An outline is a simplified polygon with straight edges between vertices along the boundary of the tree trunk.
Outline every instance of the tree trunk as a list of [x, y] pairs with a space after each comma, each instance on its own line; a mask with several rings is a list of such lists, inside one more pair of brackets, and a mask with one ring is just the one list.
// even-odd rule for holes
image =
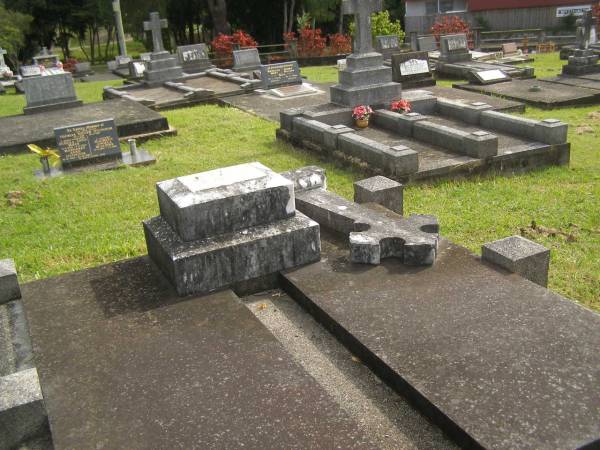
[[284, 4], [283, 5], [284, 9], [283, 28], [283, 33], [284, 35], [287, 31], [288, 25], [288, 0], [284, 0]]
[[227, 9], [226, 0], [208, 0], [208, 5], [210, 13], [212, 18], [214, 31], [215, 36], [220, 33], [227, 34], [231, 34], [231, 27], [227, 19]]

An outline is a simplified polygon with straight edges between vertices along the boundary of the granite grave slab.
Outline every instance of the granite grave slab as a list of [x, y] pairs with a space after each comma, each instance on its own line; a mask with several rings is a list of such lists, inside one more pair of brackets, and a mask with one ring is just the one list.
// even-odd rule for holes
[[232, 69], [236, 72], [252, 72], [256, 70], [260, 70], [262, 64], [260, 58], [258, 50], [255, 48], [248, 48], [250, 49], [234, 50], [233, 53], [233, 67]]
[[210, 61], [208, 53], [208, 47], [203, 43], [199, 44], [195, 44], [177, 47], [177, 55], [185, 73], [194, 73], [203, 72], [209, 69], [212, 69], [216, 67]]
[[225, 290], [209, 296], [181, 298], [144, 257], [24, 285], [24, 302], [29, 320], [41, 386], [48, 414], [55, 449], [104, 447], [136, 449], [171, 448], [174, 443], [186, 448], [322, 448], [369, 449], [375, 447], [316, 381], [296, 363], [273, 336], [230, 290]]
[[403, 89], [412, 89], [433, 86], [437, 83], [433, 77], [430, 68], [428, 56], [428, 52], [408, 52], [404, 53], [394, 54], [391, 59], [393, 81], [401, 83]]
[[175, 134], [176, 130], [170, 127], [167, 119], [156, 112], [136, 102], [125, 99], [116, 99], [107, 101], [87, 104], [69, 109], [49, 111], [43, 114], [11, 116], [0, 118], [0, 154], [27, 152], [27, 144], [33, 143], [43, 147], [55, 146], [54, 129], [79, 124], [83, 117], [90, 121], [99, 120], [109, 117], [114, 118], [118, 134], [120, 139], [135, 138], [139, 140]]
[[355, 265], [349, 260], [347, 244], [340, 241], [323, 247], [323, 257], [320, 262], [284, 273], [283, 288], [392, 388], [401, 393], [464, 448], [535, 449], [595, 448], [600, 441], [600, 355], [597, 351], [600, 341], [600, 316], [519, 276], [483, 263], [465, 249], [442, 239], [436, 263], [430, 267], [412, 268], [394, 259], [384, 261], [378, 266]]

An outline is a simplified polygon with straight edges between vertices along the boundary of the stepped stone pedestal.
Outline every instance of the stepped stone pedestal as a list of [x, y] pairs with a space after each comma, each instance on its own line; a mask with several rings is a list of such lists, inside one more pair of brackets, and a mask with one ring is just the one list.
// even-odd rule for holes
[[175, 287], [179, 295], [210, 292], [240, 282], [259, 278], [320, 259], [320, 233], [318, 224], [302, 214], [296, 212], [295, 204], [294, 183], [259, 163], [250, 163], [183, 177], [159, 183], [157, 187], [161, 215], [144, 222], [144, 228], [149, 255]]
[[144, 73], [144, 82], [149, 86], [154, 86], [161, 85], [165, 82], [183, 77], [183, 69], [179, 62], [177, 57], [166, 51], [163, 51], [151, 54], [151, 59], [148, 63], [147, 69]]
[[331, 87], [331, 102], [351, 107], [359, 105], [383, 105], [401, 97], [402, 89], [401, 84], [392, 82], [392, 68], [383, 65], [383, 55], [375, 52], [347, 56], [347, 68], [339, 73], [339, 84]]
[[598, 63], [599, 56], [595, 54], [593, 50], [589, 49], [576, 49], [573, 56], [569, 57], [567, 65], [563, 66], [563, 75], [573, 75], [578, 76], [600, 72], [600, 66]]

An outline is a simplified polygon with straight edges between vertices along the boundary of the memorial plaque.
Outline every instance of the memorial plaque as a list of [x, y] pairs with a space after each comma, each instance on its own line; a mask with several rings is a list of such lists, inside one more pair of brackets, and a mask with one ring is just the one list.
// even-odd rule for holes
[[453, 35], [447, 36], [442, 37], [442, 41], [445, 45], [445, 49], [450, 52], [455, 51], [460, 51], [468, 49], [468, 45], [466, 35]]
[[518, 52], [518, 49], [516, 43], [512, 42], [514, 43], [508, 43], [502, 44], [502, 46], [503, 54], [507, 55], [514, 54]]
[[119, 55], [117, 56], [116, 56], [115, 60], [119, 68], [120, 67], [124, 67], [128, 66], [129, 62], [133, 60], [128, 56], [123, 56]]
[[302, 80], [299, 67], [297, 61], [288, 62], [261, 66], [261, 78], [264, 90], [282, 86], [298, 84], [302, 84]]
[[41, 76], [42, 72], [41, 73], [41, 68], [37, 65], [26, 65], [20, 67], [20, 71], [22, 76], [24, 77], [28, 77]]
[[392, 56], [392, 74], [394, 82], [398, 82], [403, 84], [403, 88], [410, 89], [410, 88], [423, 87], [435, 85], [435, 81], [432, 77], [430, 70], [427, 51], [416, 52], [400, 53]]
[[490, 84], [512, 80], [510, 79], [512, 78], [502, 71], [498, 69], [492, 69], [494, 70], [474, 71], [473, 70], [472, 75], [475, 79], [475, 81], [481, 84]]
[[79, 166], [104, 160], [119, 159], [122, 155], [114, 119], [108, 119], [97, 121], [79, 124], [67, 127], [57, 128], [54, 131], [58, 148], [64, 168]]
[[144, 73], [146, 69], [146, 64], [142, 61], [133, 61], [129, 63], [129, 67], [130, 77], [133, 78], [138, 79], [142, 78]]
[[375, 48], [377, 52], [383, 55], [385, 59], [391, 58], [392, 54], [397, 53], [401, 51], [400, 47], [401, 45], [399, 37], [396, 35], [388, 35], [386, 36], [377, 36], [375, 42]]

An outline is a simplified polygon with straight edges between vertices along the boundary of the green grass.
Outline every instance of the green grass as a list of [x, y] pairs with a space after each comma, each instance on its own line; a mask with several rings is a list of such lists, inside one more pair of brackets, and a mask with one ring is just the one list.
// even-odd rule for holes
[[[143, 53], [148, 51], [143, 43], [138, 41], [131, 40], [126, 42], [128, 54], [132, 56], [139, 56], [140, 53]], [[71, 53], [71, 57], [80, 61], [87, 61], [86, 53], [90, 57], [90, 49], [89, 45], [84, 45], [85, 52], [76, 44], [70, 48]], [[117, 42], [113, 42], [113, 45], [109, 48], [108, 57], [103, 59], [110, 60], [115, 58], [119, 53]], [[102, 48], [102, 52], [104, 52], [104, 45]], [[64, 56], [61, 51], [61, 56]]]
[[[166, 112], [170, 124], [179, 130], [179, 135], [143, 144], [159, 161], [152, 167], [75, 175], [39, 182], [31, 174], [40, 165], [34, 155], [0, 156], [0, 194], [15, 190], [25, 191], [23, 205], [15, 208], [0, 203], [0, 257], [12, 257], [16, 260], [21, 279], [27, 281], [144, 254], [146, 250], [140, 222], [158, 213], [154, 184], [159, 180], [233, 164], [257, 160], [279, 171], [310, 164], [324, 165], [328, 172], [330, 189], [351, 199], [353, 181], [361, 177], [360, 173], [332, 163], [324, 163], [312, 155], [275, 141], [276, 125], [238, 110], [208, 105]], [[478, 253], [482, 243], [517, 234], [534, 220], [540, 225], [574, 234], [576, 241], [570, 242], [560, 236], [553, 237], [535, 234], [530, 238], [552, 249], [550, 288], [599, 311], [600, 303], [600, 120], [587, 117], [600, 106], [547, 111], [528, 108], [526, 116], [535, 118], [556, 117], [571, 124], [569, 138], [572, 145], [571, 167], [556, 167], [513, 177], [490, 176], [407, 187], [405, 195], [407, 213], [428, 213], [438, 216], [444, 236]], [[314, 81], [323, 81], [331, 74], [322, 68], [307, 68], [302, 71]], [[17, 108], [6, 104], [19, 100], [11, 95], [0, 97], [0, 113]], [[554, 61], [547, 55], [536, 64], [561, 67], [556, 53]], [[589, 125], [594, 133], [578, 135], [575, 130], [580, 125]], [[82, 89], [91, 89], [92, 84], [78, 83], [77, 90], [83, 98]]]

